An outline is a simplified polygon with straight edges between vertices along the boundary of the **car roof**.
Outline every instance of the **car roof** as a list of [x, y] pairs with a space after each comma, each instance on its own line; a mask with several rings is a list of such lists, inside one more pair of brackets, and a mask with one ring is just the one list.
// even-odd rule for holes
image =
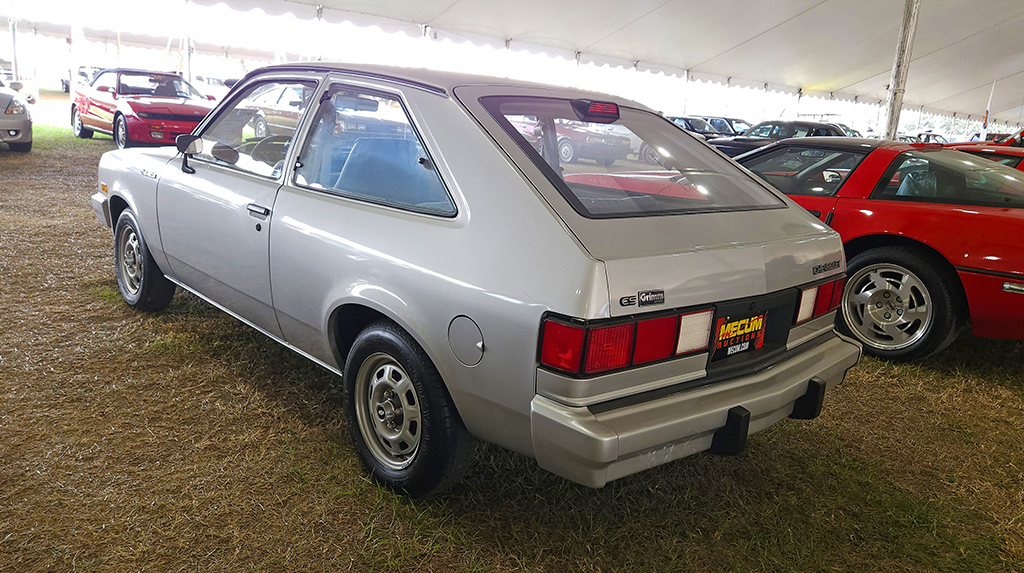
[[334, 62], [304, 62], [298, 63], [273, 65], [255, 70], [246, 76], [242, 81], [250, 77], [272, 72], [287, 71], [339, 72], [403, 83], [445, 95], [450, 95], [455, 88], [465, 86], [528, 87], [561, 91], [576, 97], [589, 97], [625, 103], [632, 107], [652, 111], [646, 106], [635, 101], [608, 94], [533, 82], [497, 77], [414, 68]]

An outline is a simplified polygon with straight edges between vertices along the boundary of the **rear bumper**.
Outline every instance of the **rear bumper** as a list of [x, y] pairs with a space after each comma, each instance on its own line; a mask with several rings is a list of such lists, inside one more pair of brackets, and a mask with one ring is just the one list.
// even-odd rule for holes
[[0, 111], [0, 142], [11, 143], [27, 143], [32, 141], [32, 122], [30, 118], [24, 117], [17, 119], [12, 119], [6, 118]]
[[761, 431], [793, 413], [795, 403], [809, 393], [812, 377], [822, 380], [827, 391], [843, 382], [848, 370], [857, 363], [861, 355], [861, 347], [857, 344], [830, 331], [827, 340], [757, 373], [596, 414], [586, 407], [571, 407], [539, 395], [531, 403], [531, 426], [534, 454], [541, 467], [563, 477], [591, 487], [601, 487], [610, 481], [711, 448], [716, 431], [735, 432], [735, 424], [727, 423], [739, 409], [749, 411], [749, 425], [743, 427], [746, 435]]

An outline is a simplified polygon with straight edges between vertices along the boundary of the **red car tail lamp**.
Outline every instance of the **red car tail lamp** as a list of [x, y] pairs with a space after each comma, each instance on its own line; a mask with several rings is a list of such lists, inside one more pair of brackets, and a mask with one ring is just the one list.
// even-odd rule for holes
[[634, 322], [620, 325], [591, 329], [587, 343], [586, 360], [584, 370], [584, 374], [593, 374], [621, 368], [629, 365], [632, 357], [635, 326]]
[[836, 280], [804, 288], [800, 291], [800, 299], [795, 323], [800, 324], [828, 313], [837, 309], [840, 305], [846, 280], [845, 276]]
[[577, 374], [580, 368], [585, 333], [585, 329], [568, 325], [558, 322], [547, 320], [544, 324], [543, 335], [543, 343], [541, 353], [541, 363], [554, 369]]
[[632, 367], [640, 366], [706, 350], [709, 346], [710, 334], [714, 313], [713, 308], [691, 313], [638, 319], [609, 325], [577, 326], [553, 319], [546, 319], [543, 324], [540, 354], [540, 363], [549, 368], [575, 376], [587, 376]]

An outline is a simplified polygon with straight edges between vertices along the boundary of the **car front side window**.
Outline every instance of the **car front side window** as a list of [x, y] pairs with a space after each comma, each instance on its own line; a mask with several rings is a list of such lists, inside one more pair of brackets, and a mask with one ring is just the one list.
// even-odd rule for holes
[[[272, 133], [268, 128], [268, 123], [260, 103], [262, 95], [288, 87], [311, 90], [315, 89], [316, 81], [280, 80], [254, 84], [246, 87], [236, 99], [214, 119], [201, 135], [203, 141], [202, 152], [195, 157], [216, 164], [226, 165], [261, 176], [277, 178], [281, 175], [287, 150], [293, 141], [297, 125], [275, 125]], [[303, 100], [296, 109], [300, 114], [304, 112], [309, 102]]]
[[402, 104], [397, 98], [355, 90], [341, 85], [331, 87], [321, 99], [308, 138], [300, 156], [300, 166], [296, 171], [296, 185], [390, 206], [421, 212], [454, 217], [456, 209], [437, 172], [434, 164], [414, 129]]
[[771, 124], [765, 124], [752, 129], [749, 133], [745, 134], [747, 137], [760, 138], [768, 138], [770, 135], [774, 127], [776, 127]]

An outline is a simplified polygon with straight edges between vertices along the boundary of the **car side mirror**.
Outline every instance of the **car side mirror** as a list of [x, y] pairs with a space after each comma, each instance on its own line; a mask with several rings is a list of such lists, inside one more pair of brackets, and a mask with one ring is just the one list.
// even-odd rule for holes
[[10, 82], [9, 86], [13, 89], [17, 91], [21, 91], [24, 87], [23, 83], [15, 81], [16, 82]]
[[206, 97], [206, 99], [210, 101], [214, 101], [216, 99], [214, 95], [210, 94], [209, 93]]
[[182, 155], [182, 171], [189, 174], [194, 174], [195, 170], [188, 163], [189, 157], [202, 151], [202, 140], [199, 136], [192, 134], [182, 134], [177, 136], [175, 141], [177, 149]]
[[99, 86], [98, 88], [97, 86], [97, 91], [102, 92], [110, 93], [112, 90], [110, 86]]

